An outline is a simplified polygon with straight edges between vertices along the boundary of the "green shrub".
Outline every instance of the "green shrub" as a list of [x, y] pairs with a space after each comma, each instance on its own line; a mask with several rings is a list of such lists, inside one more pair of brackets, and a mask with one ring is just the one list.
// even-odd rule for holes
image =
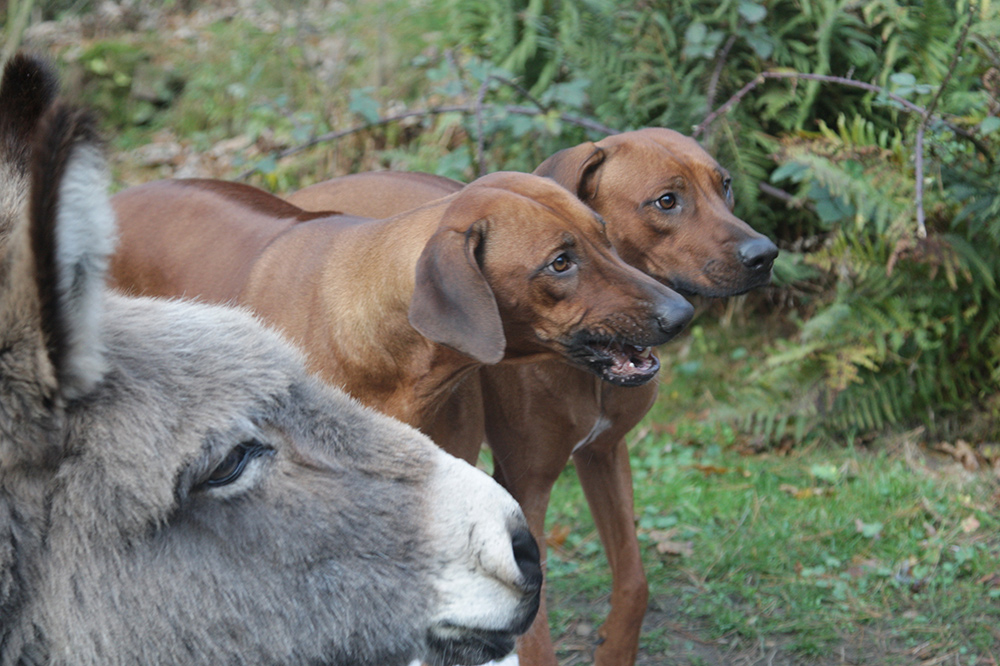
[[[585, 95], [575, 109], [619, 130], [659, 125], [690, 132], [760, 72], [806, 73], [845, 80], [766, 79], [746, 91], [700, 135], [708, 148], [734, 173], [738, 214], [779, 241], [785, 250], [775, 277], [797, 295], [796, 334], [775, 341], [772, 353], [730, 412], [748, 428], [767, 438], [858, 435], [893, 425], [922, 423], [941, 434], [958, 425], [983, 437], [1000, 435], [995, 420], [966, 419], [970, 412], [990, 415], [1000, 408], [1000, 216], [999, 171], [992, 157], [1000, 130], [1000, 9], [963, 0], [880, 0], [864, 3], [833, 0], [631, 2], [532, 0], [445, 0], [454, 20], [446, 38], [506, 71], [537, 99], [555, 86], [579, 83]], [[517, 163], [514, 154], [532, 150], [522, 141], [505, 141], [489, 155], [495, 164]], [[923, 164], [927, 238], [918, 235], [916, 161]], [[579, 140], [578, 133], [554, 136], [566, 146]], [[934, 105], [933, 118], [913, 112]], [[924, 132], [924, 149], [918, 153], [915, 137]]]

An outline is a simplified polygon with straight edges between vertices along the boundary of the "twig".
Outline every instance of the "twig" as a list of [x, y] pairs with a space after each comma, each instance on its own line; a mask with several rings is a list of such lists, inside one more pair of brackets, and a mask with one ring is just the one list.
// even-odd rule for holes
[[[453, 106], [443, 106], [417, 111], [406, 112], [387, 117], [380, 118], [375, 121], [361, 124], [344, 130], [333, 131], [319, 135], [301, 144], [283, 150], [277, 153], [276, 158], [281, 159], [321, 143], [331, 141], [372, 128], [398, 122], [413, 117], [420, 117], [443, 114], [453, 112], [468, 112], [468, 105], [457, 105]], [[236, 180], [243, 180], [257, 171], [259, 167], [254, 167], [236, 176]]]
[[917, 232], [918, 238], [924, 239], [927, 235], [925, 213], [923, 201], [924, 190], [923, 147], [925, 130], [931, 119], [938, 103], [957, 66], [960, 56], [965, 44], [967, 36], [975, 15], [977, 4], [970, 1], [968, 12], [968, 17], [955, 48], [949, 67], [942, 81], [930, 103], [924, 113], [916, 135], [915, 158], [916, 199]]
[[[276, 159], [281, 159], [319, 144], [339, 139], [359, 132], [415, 117], [425, 117], [450, 113], [475, 114], [476, 106], [472, 104], [442, 106], [419, 110], [405, 112], [382, 118], [346, 129], [329, 132], [315, 137], [301, 144], [282, 150], [275, 155]], [[621, 133], [620, 131], [587, 118], [560, 113], [559, 118], [564, 122], [595, 132], [609, 135]], [[533, 116], [538, 114], [538, 108], [510, 105], [484, 105], [483, 108], [505, 111], [512, 114]], [[236, 180], [244, 180], [258, 170], [256, 166], [236, 176]]]
[[795, 72], [761, 72], [757, 77], [746, 84], [722, 105], [710, 113], [700, 124], [696, 125], [692, 133], [692, 138], [697, 138], [719, 116], [725, 113], [756, 87], [768, 79], [800, 79], [813, 80], [853, 87], [884, 94], [889, 98], [903, 106], [906, 110], [923, 115], [925, 109], [893, 93], [888, 92], [881, 86], [843, 77]]
[[728, 54], [734, 45], [737, 39], [737, 35], [732, 33], [720, 53], [718, 58], [709, 83], [707, 91], [706, 108], [712, 108], [717, 90], [718, 83], [723, 69], [728, 58]]
[[810, 210], [814, 210], [814, 206], [804, 201], [784, 190], [774, 186], [764, 181], [758, 182], [758, 188], [764, 193], [785, 202], [790, 207], [800, 208], [804, 207]]
[[523, 97], [536, 106], [539, 112], [548, 112], [550, 107], [537, 100], [529, 91], [515, 82], [499, 75], [491, 74], [484, 81], [477, 94], [476, 107], [477, 142], [476, 159], [478, 167], [478, 176], [485, 175], [485, 136], [483, 128], [482, 111], [486, 92], [491, 81], [497, 81], [513, 89]]
[[446, 49], [444, 52], [444, 56], [447, 62], [454, 72], [463, 94], [468, 93], [465, 80], [464, 70], [456, 59], [452, 49]]
[[477, 172], [477, 177], [481, 176], [485, 174], [485, 141], [482, 114], [482, 109], [486, 93], [489, 85], [493, 77], [489, 75], [483, 82], [478, 92], [476, 100], [475, 113], [477, 132], [476, 140]]
[[923, 204], [924, 192], [923, 182], [924, 178], [923, 173], [923, 152], [924, 144], [925, 122], [921, 122], [917, 129], [915, 141], [915, 157], [914, 161], [915, 173], [915, 198], [917, 225], [917, 236], [921, 239], [925, 239], [927, 235], [924, 206]]
[[515, 82], [499, 75], [491, 74], [484, 81], [477, 94], [476, 107], [477, 143], [476, 160], [478, 167], [478, 176], [485, 175], [485, 137], [483, 128], [482, 111], [486, 92], [491, 81], [497, 81], [512, 88], [537, 107], [539, 112], [549, 112], [549, 106], [543, 104], [532, 96], [530, 92]]
[[928, 105], [925, 116], [925, 124], [933, 114], [938, 103], [956, 68], [977, 10], [977, 3], [973, 1], [969, 5], [967, 21], [964, 25], [951, 60], [951, 62], [943, 80], [930, 104]]
[[529, 91], [519, 84], [504, 77], [495, 74], [488, 77], [491, 79], [496, 80], [512, 88], [527, 100], [536, 106], [540, 111], [548, 111], [550, 106], [544, 104], [535, 98]]
[[[918, 229], [917, 233], [919, 238], [926, 238], [926, 229], [923, 202], [923, 149], [925, 129], [931, 118], [935, 117], [933, 111], [944, 87], [950, 78], [956, 66], [974, 15], [973, 8], [974, 4], [970, 4], [970, 15], [968, 21], [964, 27], [948, 72], [929, 108], [924, 108], [886, 90], [881, 86], [843, 77], [795, 72], [763, 72], [742, 87], [722, 105], [710, 113], [692, 132], [692, 137], [697, 138], [709, 125], [739, 102], [754, 89], [768, 79], [806, 79], [858, 88], [882, 94], [901, 105], [904, 110], [917, 114], [922, 118], [915, 137], [915, 176], [916, 182], [915, 203]], [[969, 133], [938, 115], [940, 121], [958, 134], [969, 137]], [[979, 148], [979, 143], [972, 141]]]

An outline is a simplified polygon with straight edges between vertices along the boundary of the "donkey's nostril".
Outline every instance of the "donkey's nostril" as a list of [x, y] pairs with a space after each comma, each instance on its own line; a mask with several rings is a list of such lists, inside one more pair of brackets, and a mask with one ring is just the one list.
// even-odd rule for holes
[[539, 548], [534, 538], [526, 528], [520, 527], [514, 530], [511, 537], [513, 553], [515, 561], [524, 578], [525, 587], [535, 587], [541, 584], [542, 577]]
[[770, 270], [770, 268], [778, 254], [778, 248], [768, 238], [758, 238], [746, 241], [739, 246], [738, 253], [740, 259], [744, 266], [754, 271]]

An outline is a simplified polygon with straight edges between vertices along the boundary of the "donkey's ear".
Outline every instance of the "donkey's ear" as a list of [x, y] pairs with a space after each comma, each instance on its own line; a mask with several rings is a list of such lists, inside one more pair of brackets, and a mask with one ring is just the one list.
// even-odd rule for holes
[[502, 359], [506, 345], [500, 314], [492, 291], [476, 260], [476, 250], [484, 239], [486, 220], [479, 220], [464, 229], [444, 226], [435, 233], [424, 247], [416, 268], [416, 284], [409, 310], [409, 321], [414, 328], [427, 338], [456, 350], [486, 364], [495, 364]]
[[94, 122], [86, 112], [56, 102], [47, 112], [36, 130], [31, 149], [30, 191], [27, 214], [28, 257], [33, 267], [31, 278], [37, 295], [38, 326], [44, 355], [51, 365], [58, 391], [66, 400], [85, 395], [103, 376], [106, 370], [101, 329], [102, 307], [108, 263], [115, 241], [115, 221], [108, 197], [108, 173], [102, 145], [97, 135]]
[[544, 161], [535, 169], [534, 174], [552, 179], [573, 193], [585, 203], [596, 196], [599, 182], [599, 170], [606, 157], [606, 151], [592, 142], [586, 142], [573, 147], [557, 152]]
[[31, 136], [44, 113], [55, 100], [58, 90], [58, 82], [51, 70], [42, 60], [19, 52], [11, 58], [4, 68], [0, 85], [0, 153], [4, 162], [21, 174], [27, 171], [29, 160], [27, 153]]

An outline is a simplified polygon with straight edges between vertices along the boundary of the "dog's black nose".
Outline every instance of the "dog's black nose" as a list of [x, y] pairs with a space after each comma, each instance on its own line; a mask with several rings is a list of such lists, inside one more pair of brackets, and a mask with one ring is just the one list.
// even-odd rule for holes
[[657, 315], [658, 326], [665, 337], [662, 341], [656, 343], [661, 344], [675, 337], [683, 331], [693, 318], [694, 308], [692, 304], [678, 295], [667, 304]]
[[516, 528], [511, 535], [512, 546], [515, 562], [523, 575], [526, 586], [531, 587], [540, 586], [542, 578], [540, 562], [540, 552], [536, 540], [526, 528]]
[[738, 255], [743, 265], [754, 272], [769, 271], [779, 251], [776, 245], [767, 238], [762, 237], [745, 241], [738, 247]]

